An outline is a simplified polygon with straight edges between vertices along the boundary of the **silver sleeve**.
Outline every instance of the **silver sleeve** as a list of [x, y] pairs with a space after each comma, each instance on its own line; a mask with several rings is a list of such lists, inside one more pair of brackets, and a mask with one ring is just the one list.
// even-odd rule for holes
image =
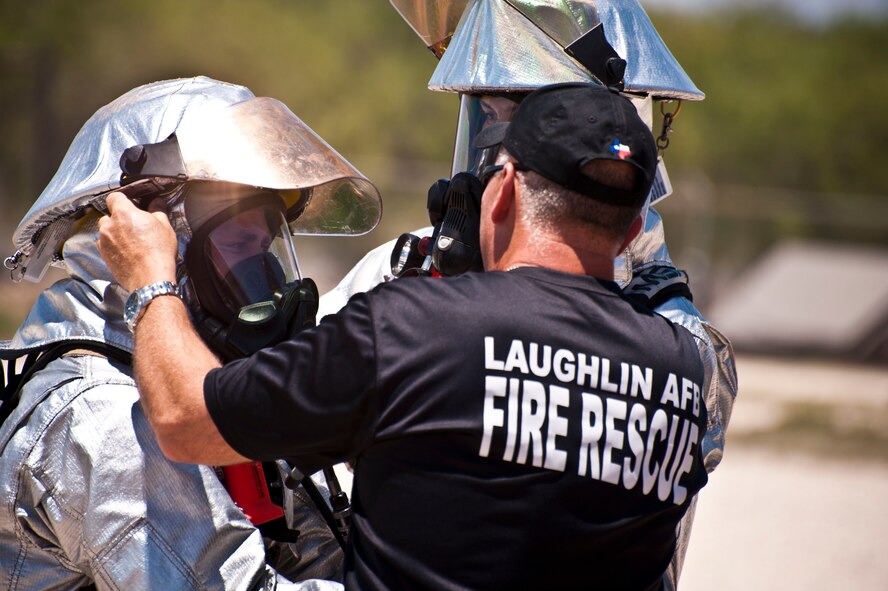
[[[662, 315], [672, 322], [687, 329], [693, 336], [704, 368], [704, 397], [708, 415], [706, 431], [703, 438], [702, 451], [705, 468], [710, 474], [720, 464], [724, 452], [726, 431], [729, 423], [734, 402], [738, 392], [738, 381], [733, 349], [728, 339], [705, 319], [698, 309], [686, 297], [674, 297], [658, 305], [654, 311]], [[648, 209], [645, 218], [644, 231], [616, 261], [615, 278], [623, 287], [630, 282], [634, 272], [657, 266], [675, 267], [666, 248], [662, 219], [654, 209]], [[695, 497], [677, 529], [677, 547], [672, 561], [664, 577], [664, 583], [667, 589], [676, 589], [688, 546], [698, 499]]]
[[[56, 360], [27, 383], [18, 410], [3, 427], [0, 438], [0, 589], [8, 575], [22, 588], [72, 588], [93, 582], [97, 589], [184, 589], [207, 588], [237, 590], [301, 588], [267, 567], [262, 535], [234, 504], [211, 467], [176, 463], [164, 458], [139, 403], [138, 393], [130, 377], [115, 370], [106, 359], [95, 357], [75, 357]], [[337, 583], [306, 581], [306, 589], [340, 589]]]

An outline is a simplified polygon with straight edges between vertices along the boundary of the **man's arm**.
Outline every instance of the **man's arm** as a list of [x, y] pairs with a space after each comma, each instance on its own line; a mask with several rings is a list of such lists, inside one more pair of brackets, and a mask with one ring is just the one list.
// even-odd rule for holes
[[[224, 465], [248, 461], [225, 442], [212, 419], [204, 401], [203, 381], [209, 371], [220, 366], [219, 361], [199, 337], [191, 322], [183, 302], [179, 298], [163, 296], [154, 299], [146, 308], [136, 327], [134, 357], [136, 379], [144, 409], [164, 454], [171, 460], [182, 462]], [[100, 219], [98, 247], [104, 259], [120, 285], [129, 291], [160, 281], [175, 281], [176, 236], [164, 213], [150, 213], [137, 209], [123, 194], [113, 193], [106, 199], [110, 216]]]
[[196, 333], [183, 302], [177, 297], [159, 297], [149, 304], [135, 331], [134, 365], [136, 381], [140, 391], [142, 403], [163, 452], [169, 459], [180, 462], [215, 465], [225, 465], [248, 461], [229, 446], [222, 437], [209, 413], [204, 400], [203, 387], [204, 378], [210, 370], [222, 366]]

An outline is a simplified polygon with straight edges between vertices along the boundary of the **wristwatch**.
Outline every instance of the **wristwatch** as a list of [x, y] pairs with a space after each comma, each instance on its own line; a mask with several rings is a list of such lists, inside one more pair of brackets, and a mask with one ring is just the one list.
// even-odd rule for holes
[[178, 285], [169, 281], [160, 281], [137, 289], [132, 292], [125, 303], [123, 317], [126, 324], [130, 331], [133, 332], [137, 323], [144, 311], [147, 305], [156, 297], [164, 295], [170, 295], [179, 296]]

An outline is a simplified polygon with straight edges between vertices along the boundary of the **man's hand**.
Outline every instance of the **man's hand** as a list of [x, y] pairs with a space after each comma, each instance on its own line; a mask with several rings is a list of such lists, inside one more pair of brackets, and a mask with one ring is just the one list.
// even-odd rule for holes
[[[184, 304], [179, 298], [158, 298], [146, 309], [135, 334], [134, 359], [136, 381], [140, 392], [141, 403], [154, 430], [163, 453], [173, 461], [223, 465], [248, 461], [226, 443], [209, 414], [203, 395], [203, 382], [208, 372], [221, 364], [200, 338], [192, 325]], [[106, 263], [121, 286], [130, 291], [158, 281], [175, 281], [175, 264], [177, 249], [177, 238], [165, 214], [161, 212], [150, 213], [139, 209], [120, 193], [111, 193], [106, 200], [110, 215], [100, 219], [98, 247]]]
[[124, 289], [131, 291], [159, 281], [176, 281], [177, 238], [165, 214], [161, 212], [150, 213], [139, 209], [122, 193], [110, 193], [106, 201], [109, 215], [99, 219], [99, 235], [97, 246], [104, 260], [117, 281]]

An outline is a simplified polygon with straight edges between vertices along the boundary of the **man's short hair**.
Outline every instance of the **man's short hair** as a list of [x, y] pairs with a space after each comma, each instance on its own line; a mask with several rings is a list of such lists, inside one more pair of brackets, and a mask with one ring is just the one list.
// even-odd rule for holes
[[[516, 183], [528, 198], [524, 200], [525, 222], [530, 225], [551, 231], [560, 228], [578, 227], [594, 231], [612, 240], [622, 242], [629, 231], [633, 222], [640, 212], [640, 207], [618, 206], [566, 188], [533, 171], [516, 172]], [[627, 163], [609, 160], [592, 160], [582, 168], [583, 173], [602, 185], [622, 190], [635, 185], [639, 171]], [[517, 161], [503, 148], [497, 162]]]

